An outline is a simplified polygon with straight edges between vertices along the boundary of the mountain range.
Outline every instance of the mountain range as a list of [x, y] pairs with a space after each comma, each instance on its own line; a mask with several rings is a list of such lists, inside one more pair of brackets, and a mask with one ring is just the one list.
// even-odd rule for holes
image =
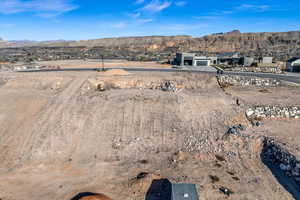
[[38, 42], [32, 41], [8, 41], [0, 40], [0, 48], [9, 47], [83, 47], [88, 48], [99, 47], [120, 50], [124, 49], [129, 51], [158, 53], [186, 51], [191, 52], [205, 52], [210, 54], [228, 52], [239, 52], [245, 55], [252, 56], [272, 56], [281, 59], [286, 59], [293, 56], [300, 56], [300, 31], [282, 32], [242, 33], [237, 30], [225, 33], [218, 33], [200, 37], [195, 37], [183, 35], [181, 36], [153, 36], [108, 38], [87, 40], [75, 41], [68, 41], [62, 40]]

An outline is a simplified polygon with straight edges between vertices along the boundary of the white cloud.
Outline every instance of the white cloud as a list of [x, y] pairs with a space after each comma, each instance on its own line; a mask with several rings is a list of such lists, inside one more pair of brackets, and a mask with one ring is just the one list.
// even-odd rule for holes
[[134, 18], [138, 18], [142, 15], [141, 14], [140, 12], [136, 12], [132, 13], [126, 13], [127, 16]]
[[72, 5], [72, 0], [31, 0], [27, 1], [23, 0], [0, 0], [0, 13], [5, 14], [12, 14], [26, 12], [34, 13], [42, 17], [47, 17], [47, 18], [59, 15], [63, 13], [68, 12], [74, 10], [78, 8], [79, 7], [73, 4]]
[[236, 7], [236, 10], [249, 10], [261, 12], [266, 11], [270, 9], [270, 6], [268, 5], [259, 5], [247, 4], [243, 4], [238, 7]]
[[146, 1], [144, 0], [136, 0], [135, 3], [138, 4], [142, 4]]
[[152, 0], [151, 2], [145, 5], [142, 9], [142, 10], [147, 11], [154, 13], [160, 12], [161, 11], [171, 6], [172, 3], [169, 1]]
[[155, 21], [152, 19], [141, 19], [137, 20], [138, 25], [139, 24], [143, 24], [148, 23]]
[[123, 22], [119, 22], [119, 23], [112, 25], [112, 27], [118, 29], [122, 29], [126, 27], [127, 25], [127, 24]]
[[174, 5], [181, 7], [185, 6], [187, 3], [186, 1], [178, 1], [174, 3], [176, 4]]
[[208, 13], [204, 14], [206, 15], [194, 17], [197, 19], [202, 20], [214, 20], [219, 19], [226, 16], [237, 13], [244, 12], [250, 12], [254, 13], [258, 12], [277, 11], [282, 11], [282, 9], [274, 9], [274, 6], [266, 5], [262, 5], [246, 4], [242, 4], [242, 5], [235, 7], [234, 7], [230, 10], [217, 10], [213, 12]]

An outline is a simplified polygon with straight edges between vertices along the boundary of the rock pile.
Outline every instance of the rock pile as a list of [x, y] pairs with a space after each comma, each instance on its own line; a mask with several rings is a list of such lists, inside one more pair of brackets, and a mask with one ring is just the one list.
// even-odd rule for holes
[[246, 112], [246, 116], [250, 119], [255, 119], [274, 118], [290, 118], [299, 119], [300, 117], [300, 107], [298, 106], [278, 106], [274, 105], [276, 106], [256, 106], [252, 108], [249, 108]]
[[280, 81], [273, 79], [267, 79], [255, 77], [241, 76], [222, 75], [221, 76], [220, 74], [219, 79], [220, 84], [232, 85], [237, 86], [249, 86], [254, 85], [252, 86], [267, 87], [273, 87], [278, 86], [280, 85]]
[[185, 151], [189, 152], [193, 152], [200, 151], [204, 153], [205, 151], [205, 153], [209, 152], [213, 152], [213, 147], [208, 136], [200, 136], [192, 135], [188, 137], [187, 137], [185, 141], [184, 142]]
[[165, 91], [169, 91], [176, 92], [177, 90], [176, 86], [173, 82], [169, 81], [165, 81], [161, 83], [161, 90]]
[[245, 127], [243, 125], [239, 124], [240, 125], [230, 127], [226, 133], [227, 134], [229, 134], [240, 135], [240, 131], [244, 131], [245, 129]]
[[280, 168], [287, 176], [293, 178], [299, 185], [300, 183], [300, 160], [297, 160], [295, 156], [290, 153], [282, 148], [282, 147], [273, 140], [271, 139], [266, 139], [264, 143], [264, 147], [263, 149], [262, 156], [263, 160], [272, 164]]
[[13, 67], [9, 64], [0, 64], [0, 71], [9, 71], [9, 72], [13, 71]]
[[231, 68], [226, 68], [225, 71], [229, 71], [244, 72], [254, 72], [269, 73], [273, 73], [278, 74], [282, 73], [282, 71], [280, 67], [235, 67]]
[[144, 90], [142, 89], [160, 90], [168, 92], [175, 92], [179, 91], [179, 87], [177, 83], [174, 81], [168, 81], [170, 80], [164, 81], [153, 81], [133, 80], [128, 80], [130, 81], [124, 80], [99, 80], [89, 79], [88, 82], [89, 85], [88, 88], [95, 88], [97, 92], [98, 91], [104, 91], [114, 89], [137, 89]]

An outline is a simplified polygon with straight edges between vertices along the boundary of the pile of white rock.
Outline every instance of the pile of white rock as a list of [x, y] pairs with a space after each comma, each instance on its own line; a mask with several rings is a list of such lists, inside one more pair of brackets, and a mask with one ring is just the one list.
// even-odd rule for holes
[[279, 86], [281, 82], [275, 79], [269, 79], [254, 77], [246, 76], [242, 76], [224, 75], [220, 75], [219, 78], [219, 82], [222, 84], [228, 84], [236, 86], [251, 86], [268, 87], [272, 87]]
[[171, 81], [164, 81], [160, 86], [161, 90], [166, 91], [170, 91], [175, 92], [177, 91], [176, 84]]
[[0, 71], [3, 72], [9, 72], [13, 71], [13, 66], [9, 64], [0, 64]]
[[273, 73], [278, 74], [282, 73], [282, 71], [280, 67], [235, 67], [231, 68], [226, 68], [225, 71], [229, 71], [244, 72], [256, 72], [269, 73]]
[[274, 118], [289, 118], [300, 119], [300, 106], [278, 106], [274, 105], [276, 106], [256, 106], [252, 108], [249, 108], [246, 112], [246, 116], [250, 119], [255, 119]]

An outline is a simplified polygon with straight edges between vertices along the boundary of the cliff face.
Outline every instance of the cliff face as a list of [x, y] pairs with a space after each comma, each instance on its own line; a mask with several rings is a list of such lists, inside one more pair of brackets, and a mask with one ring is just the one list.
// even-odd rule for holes
[[77, 41], [59, 41], [21, 44], [15, 43], [5, 43], [0, 41], [0, 47], [15, 46], [19, 47], [23, 46], [62, 47], [85, 47], [89, 48], [94, 47], [100, 47], [114, 51], [144, 52], [157, 53], [174, 53], [179, 51], [198, 52], [204, 52], [211, 54], [226, 52], [233, 52], [237, 51], [249, 56], [272, 56], [279, 59], [286, 59], [292, 56], [300, 56], [300, 31], [287, 32], [261, 33], [241, 33], [237, 30], [227, 33], [219, 33], [197, 38], [194, 38], [190, 36], [160, 36], [138, 37], [131, 37], [111, 38]]
[[296, 32], [272, 33], [246, 33], [242, 34], [238, 33], [231, 34], [217, 35], [206, 36], [201, 38], [196, 38], [197, 44], [196, 48], [198, 48], [201, 50], [211, 52], [228, 52], [237, 51], [249, 55], [267, 55], [276, 57], [281, 56], [295, 56], [299, 55], [300, 45], [300, 31], [294, 31]]
[[88, 47], [99, 46], [119, 49], [124, 49], [132, 51], [168, 52], [185, 51], [199, 51], [211, 53], [233, 52], [236, 51], [251, 56], [273, 56], [281, 59], [285, 59], [292, 56], [300, 56], [300, 31], [271, 33], [240, 33], [238, 30], [223, 34], [215, 34], [197, 38], [193, 38], [189, 36], [158, 37], [142, 37], [120, 38], [115, 38], [81, 41], [68, 43], [68, 46], [90, 46]]

